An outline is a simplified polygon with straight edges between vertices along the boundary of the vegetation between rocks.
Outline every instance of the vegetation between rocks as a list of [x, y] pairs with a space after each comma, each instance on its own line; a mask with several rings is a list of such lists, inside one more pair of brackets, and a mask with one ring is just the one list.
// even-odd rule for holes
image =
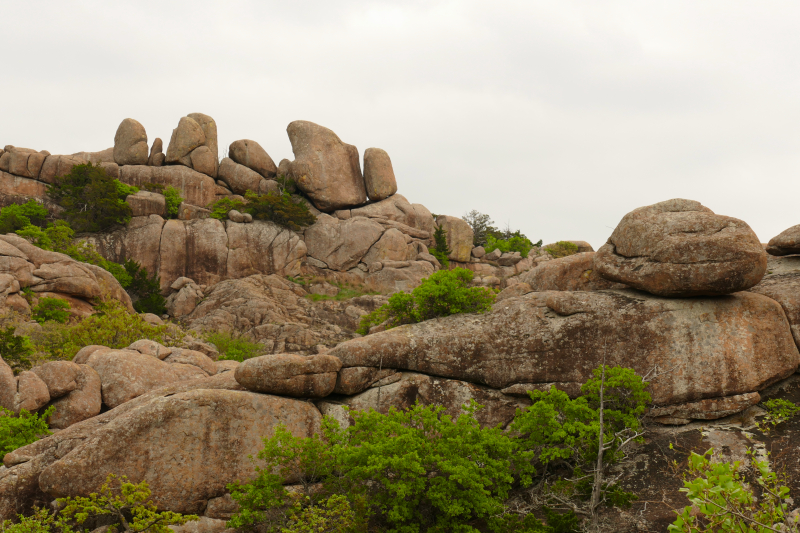
[[279, 193], [269, 193], [259, 195], [252, 191], [248, 191], [245, 196], [245, 202], [239, 199], [223, 198], [217, 200], [208, 206], [211, 211], [211, 217], [221, 220], [226, 219], [231, 209], [250, 214], [254, 219], [271, 221], [279, 225], [295, 231], [301, 230], [305, 227], [312, 225], [316, 220], [307, 203], [301, 199], [295, 199], [286, 189]]
[[559, 258], [568, 256], [573, 255], [578, 252], [578, 246], [572, 242], [566, 241], [558, 241], [557, 243], [547, 246], [543, 249], [547, 252], [554, 258]]
[[473, 210], [461, 217], [473, 228], [473, 246], [483, 246], [488, 253], [498, 248], [501, 252], [519, 252], [523, 258], [527, 257], [531, 249], [541, 247], [542, 241], [534, 243], [519, 230], [512, 231], [508, 225], [503, 231], [491, 225], [495, 222], [487, 214], [481, 213], [476, 210]]
[[44, 297], [39, 299], [38, 303], [31, 308], [31, 315], [32, 319], [41, 324], [48, 321], [53, 321], [61, 324], [66, 323], [70, 316], [69, 310], [71, 305], [66, 301], [59, 298]]
[[434, 232], [434, 247], [429, 251], [439, 262], [443, 268], [447, 268], [449, 265], [449, 259], [448, 257], [452, 252], [448, 246], [447, 241], [447, 231], [441, 226], [437, 226]]
[[47, 421], [50, 415], [55, 411], [55, 407], [51, 406], [41, 413], [31, 413], [24, 409], [21, 410], [19, 416], [15, 416], [13, 412], [0, 407], [0, 464], [6, 454], [36, 441], [45, 436], [52, 434], [49, 429]]
[[397, 292], [390, 297], [388, 303], [373, 312], [363, 316], [356, 332], [366, 335], [371, 327], [384, 323], [387, 329], [405, 324], [416, 323], [434, 318], [463, 313], [478, 313], [488, 311], [495, 300], [495, 292], [488, 288], [467, 286], [473, 280], [473, 273], [467, 269], [458, 268], [451, 270], [441, 270], [422, 280], [421, 284], [410, 293]]
[[264, 354], [265, 348], [261, 343], [255, 342], [243, 336], [224, 331], [215, 331], [204, 334], [204, 340], [214, 345], [220, 354], [217, 360], [231, 360], [241, 362], [248, 359], [259, 356]]

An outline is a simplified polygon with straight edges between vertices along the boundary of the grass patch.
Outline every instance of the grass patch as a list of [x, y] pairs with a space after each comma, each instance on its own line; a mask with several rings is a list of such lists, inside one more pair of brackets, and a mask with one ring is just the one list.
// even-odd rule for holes
[[229, 332], [214, 331], [206, 333], [203, 338], [208, 342], [215, 345], [220, 355], [217, 360], [231, 360], [240, 362], [257, 356], [264, 355], [265, 347], [262, 343], [255, 342], [240, 335], [236, 335]]

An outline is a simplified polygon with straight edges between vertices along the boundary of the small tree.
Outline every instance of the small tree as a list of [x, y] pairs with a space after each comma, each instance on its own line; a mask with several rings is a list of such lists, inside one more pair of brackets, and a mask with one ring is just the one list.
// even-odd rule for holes
[[434, 255], [441, 264], [443, 268], [447, 268], [449, 265], [449, 261], [448, 257], [452, 252], [449, 248], [447, 242], [447, 231], [441, 226], [437, 226], [434, 232], [434, 247], [431, 251], [431, 254]]
[[56, 408], [51, 406], [41, 414], [31, 413], [23, 409], [17, 417], [10, 411], [0, 407], [0, 462], [6, 454], [36, 441], [43, 437], [52, 434], [49, 430], [47, 420]]
[[473, 209], [462, 217], [471, 227], [473, 231], [473, 246], [484, 246], [489, 232], [497, 229], [492, 226], [494, 222], [489, 215], [481, 213]]
[[172, 186], [166, 188], [163, 192], [165, 198], [167, 215], [168, 217], [173, 219], [178, 217], [180, 204], [185, 200], [180, 195], [180, 191]]
[[15, 335], [15, 327], [10, 326], [0, 330], [0, 357], [11, 367], [15, 374], [19, 373], [30, 368], [31, 364], [30, 357], [34, 352], [33, 347], [28, 337]]
[[55, 178], [55, 183], [48, 186], [48, 195], [64, 209], [64, 216], [76, 232], [94, 232], [106, 230], [115, 224], [125, 224], [130, 220], [132, 212], [130, 206], [123, 200], [133, 189], [108, 176], [105, 169], [99, 164], [95, 165], [89, 163], [74, 166], [67, 175]]
[[154, 273], [153, 275], [148, 277], [148, 271], [134, 260], [129, 259], [124, 263], [124, 268], [131, 281], [127, 287], [127, 291], [132, 299], [135, 310], [140, 313], [151, 313], [159, 315], [166, 313], [166, 301], [160, 292], [160, 276]]
[[66, 323], [70, 316], [69, 310], [71, 305], [68, 302], [59, 298], [45, 297], [41, 297], [38, 302], [31, 310], [31, 315], [34, 320], [41, 324], [48, 321], [54, 321], [60, 323]]

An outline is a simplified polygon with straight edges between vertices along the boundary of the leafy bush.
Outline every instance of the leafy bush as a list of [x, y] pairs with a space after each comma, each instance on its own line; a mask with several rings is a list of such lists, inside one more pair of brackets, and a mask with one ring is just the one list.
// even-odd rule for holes
[[228, 213], [232, 210], [242, 211], [246, 203], [241, 200], [224, 197], [217, 200], [208, 206], [211, 211], [210, 217], [220, 220], [226, 220]]
[[784, 399], [771, 399], [766, 401], [762, 404], [767, 411], [761, 422], [756, 424], [762, 431], [766, 433], [779, 424], [792, 418], [800, 412], [800, 406]]
[[204, 335], [204, 339], [211, 344], [215, 345], [220, 354], [218, 360], [231, 360], [241, 362], [247, 359], [263, 355], [265, 347], [261, 344], [250, 340], [240, 335], [235, 335], [228, 332], [209, 332]]
[[557, 258], [565, 257], [571, 255], [578, 253], [578, 247], [576, 244], [566, 241], [558, 241], [557, 243], [547, 246], [543, 249], [548, 252], [552, 257]]
[[523, 258], [526, 258], [532, 248], [541, 246], [542, 242], [533, 243], [526, 237], [518, 232], [507, 239], [503, 239], [497, 238], [493, 235], [487, 235], [485, 249], [490, 252], [498, 248], [502, 253], [510, 252], [519, 252]]
[[0, 407], [0, 462], [6, 454], [36, 441], [40, 438], [52, 434], [49, 430], [47, 420], [56, 408], [51, 406], [41, 414], [30, 413], [26, 410], [21, 410], [18, 418], [13, 412]]
[[52, 321], [60, 323], [66, 323], [70, 316], [69, 310], [71, 305], [66, 301], [58, 298], [42, 297], [35, 306], [31, 309], [31, 315], [33, 319], [40, 324], [48, 321]]
[[185, 334], [176, 326], [168, 325], [157, 326], [147, 323], [139, 314], [131, 314], [120, 302], [110, 301], [96, 306], [97, 313], [72, 324], [55, 324], [51, 322], [44, 324], [42, 330], [31, 334], [31, 339], [37, 351], [49, 354], [51, 358], [71, 360], [81, 348], [93, 344], [106, 346], [116, 349], [123, 348], [140, 339], [151, 339], [165, 345], [172, 345], [180, 341]]
[[114, 181], [116, 186], [117, 193], [119, 197], [124, 199], [128, 196], [133, 195], [139, 192], [139, 188], [134, 186], [130, 186], [115, 179]]
[[180, 190], [170, 186], [165, 189], [163, 193], [165, 197], [167, 214], [168, 218], [176, 218], [179, 213], [179, 207], [184, 200], [180, 195]]
[[5, 234], [14, 232], [30, 225], [41, 226], [49, 214], [48, 210], [34, 199], [32, 199], [23, 204], [14, 204], [0, 209], [0, 234]]
[[495, 297], [494, 292], [489, 288], [467, 286], [473, 277], [473, 273], [467, 269], [457, 268], [453, 270], [441, 270], [422, 280], [421, 284], [413, 290], [411, 294], [399, 292], [390, 297], [388, 303], [375, 311], [363, 316], [357, 332], [366, 335], [372, 326], [388, 321], [387, 329], [404, 324], [415, 323], [434, 318], [463, 313], [485, 312], [490, 309]]
[[[667, 530], [672, 533], [713, 533], [742, 532], [765, 533], [769, 531], [782, 531], [788, 533], [797, 533], [800, 529], [797, 518], [789, 518], [791, 499], [784, 479], [770, 469], [769, 460], [758, 460], [752, 452], [748, 451], [755, 475], [755, 483], [747, 483], [740, 472], [741, 462], [730, 463], [713, 461], [713, 449], [709, 449], [704, 455], [692, 453], [688, 460], [688, 475], [698, 477], [684, 480], [684, 487], [680, 490], [685, 493], [691, 504], [683, 509]], [[754, 492], [754, 484], [759, 490], [758, 497]]]
[[102, 166], [88, 163], [83, 165], [75, 165], [67, 175], [55, 178], [55, 183], [48, 186], [48, 195], [64, 209], [64, 216], [76, 232], [95, 232], [105, 230], [116, 224], [125, 224], [131, 219], [131, 208], [124, 200], [131, 188], [110, 177]]
[[437, 226], [434, 232], [434, 246], [430, 253], [439, 261], [443, 268], [447, 268], [449, 265], [449, 261], [448, 256], [452, 253], [447, 244], [447, 231], [441, 226]]
[[292, 230], [297, 231], [316, 222], [316, 218], [304, 201], [292, 198], [288, 191], [284, 190], [281, 194], [268, 194], [258, 195], [249, 190], [246, 194], [247, 204], [243, 207], [244, 212], [251, 214], [254, 219], [267, 220]]
[[25, 336], [21, 336], [15, 335], [16, 328], [12, 325], [4, 328], [0, 329], [0, 357], [11, 367], [15, 374], [19, 373], [30, 368], [31, 364], [30, 358], [33, 354], [34, 350], [29, 338]]
[[166, 301], [160, 292], [160, 277], [155, 273], [148, 278], [148, 271], [137, 262], [132, 260], [127, 260], [124, 265], [124, 269], [131, 280], [127, 290], [132, 299], [135, 310], [140, 313], [152, 313], [158, 315], [166, 313]]

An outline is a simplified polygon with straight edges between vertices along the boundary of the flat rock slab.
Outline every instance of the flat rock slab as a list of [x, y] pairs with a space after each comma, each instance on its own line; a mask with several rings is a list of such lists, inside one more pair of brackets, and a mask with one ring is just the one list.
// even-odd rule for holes
[[655, 369], [667, 372], [649, 387], [655, 404], [667, 405], [754, 392], [792, 374], [800, 363], [800, 354], [794, 343], [785, 314], [778, 303], [769, 298], [748, 292], [713, 298], [664, 299], [630, 289], [589, 292], [539, 292], [498, 302], [490, 313], [458, 315], [400, 327], [342, 343], [328, 353], [342, 359], [343, 367], [368, 366], [404, 369], [483, 384], [500, 389], [519, 383], [585, 382], [605, 359], [606, 364], [633, 368], [641, 376]]

